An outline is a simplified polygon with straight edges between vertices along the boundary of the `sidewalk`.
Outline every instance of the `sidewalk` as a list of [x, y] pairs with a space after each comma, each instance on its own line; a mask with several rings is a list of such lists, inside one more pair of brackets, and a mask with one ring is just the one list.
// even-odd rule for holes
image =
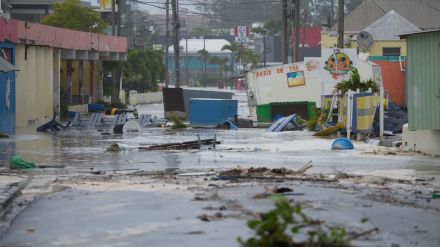
[[31, 178], [23, 176], [15, 175], [0, 175], [0, 218], [2, 218], [7, 212], [9, 207], [15, 198], [20, 195], [22, 189], [29, 183], [30, 179]]

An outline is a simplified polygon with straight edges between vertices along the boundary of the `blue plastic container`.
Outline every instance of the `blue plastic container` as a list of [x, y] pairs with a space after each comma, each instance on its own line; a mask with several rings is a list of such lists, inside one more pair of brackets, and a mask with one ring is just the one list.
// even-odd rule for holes
[[192, 98], [191, 100], [190, 125], [198, 127], [216, 127], [217, 125], [225, 123], [229, 118], [234, 118], [237, 114], [238, 104], [238, 100], [224, 99], [216, 99], [196, 98]]
[[102, 104], [88, 104], [88, 112], [92, 113], [97, 112], [104, 112], [105, 110], [105, 106]]
[[350, 139], [344, 138], [339, 138], [335, 140], [332, 145], [331, 150], [350, 150], [354, 149], [354, 147]]

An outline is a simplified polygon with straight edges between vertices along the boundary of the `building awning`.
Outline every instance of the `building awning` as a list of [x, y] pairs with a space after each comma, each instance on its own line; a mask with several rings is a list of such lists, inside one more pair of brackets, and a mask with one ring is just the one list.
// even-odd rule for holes
[[14, 65], [9, 63], [8, 61], [0, 56], [0, 72], [3, 72], [16, 71], [16, 69]]

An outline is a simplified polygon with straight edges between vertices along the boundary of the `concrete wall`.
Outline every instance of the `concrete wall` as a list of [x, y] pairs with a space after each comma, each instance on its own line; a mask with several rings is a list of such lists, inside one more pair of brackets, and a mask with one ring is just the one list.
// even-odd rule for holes
[[163, 101], [163, 93], [161, 92], [153, 92], [149, 93], [145, 93], [137, 94], [137, 104], [145, 104], [158, 103], [162, 103]]
[[16, 127], [24, 127], [30, 125], [43, 123], [51, 119], [53, 115], [54, 106], [53, 83], [54, 64], [53, 59], [53, 48], [38, 46], [31, 46], [27, 48], [27, 58], [25, 58], [26, 51], [25, 46], [20, 44], [16, 48], [16, 66], [19, 71], [16, 78]]
[[440, 155], [440, 131], [420, 130], [412, 131], [408, 129], [408, 124], [403, 125], [403, 143], [402, 141], [403, 146], [410, 148], [415, 151], [420, 151], [424, 153], [436, 155]]

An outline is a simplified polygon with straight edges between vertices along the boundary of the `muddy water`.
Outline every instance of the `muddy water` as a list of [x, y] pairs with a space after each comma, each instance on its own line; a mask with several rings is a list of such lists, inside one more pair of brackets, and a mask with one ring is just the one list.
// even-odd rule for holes
[[[127, 136], [114, 134], [107, 130], [100, 131], [76, 128], [71, 128], [57, 133], [35, 133], [33, 129], [20, 129], [16, 138], [12, 139], [16, 147], [16, 152], [25, 158], [33, 161], [40, 165], [63, 165], [70, 171], [84, 172], [91, 169], [110, 170], [138, 169], [143, 170], [163, 170], [169, 168], [177, 168], [183, 170], [199, 170], [222, 169], [239, 166], [245, 167], [254, 166], [299, 168], [311, 160], [314, 166], [309, 172], [316, 173], [333, 173], [337, 171], [362, 174], [380, 175], [386, 171], [390, 174], [407, 178], [418, 176], [440, 176], [440, 159], [415, 153], [394, 153], [387, 155], [383, 153], [373, 154], [372, 150], [381, 148], [360, 142], [354, 142], [355, 150], [349, 151], [330, 151], [332, 140], [313, 137], [311, 133], [306, 131], [277, 133], [269, 133], [262, 129], [216, 130], [210, 129], [201, 129], [171, 130], [167, 128], [156, 128], [144, 129], [139, 136]], [[138, 151], [137, 147], [146, 145], [197, 140], [199, 138], [216, 138], [222, 142], [214, 151], [205, 146], [202, 150], [180, 151]], [[162, 104], [140, 106], [140, 112], [149, 113], [162, 117]], [[121, 152], [107, 152], [106, 148], [113, 143], [121, 144], [126, 149]]]

